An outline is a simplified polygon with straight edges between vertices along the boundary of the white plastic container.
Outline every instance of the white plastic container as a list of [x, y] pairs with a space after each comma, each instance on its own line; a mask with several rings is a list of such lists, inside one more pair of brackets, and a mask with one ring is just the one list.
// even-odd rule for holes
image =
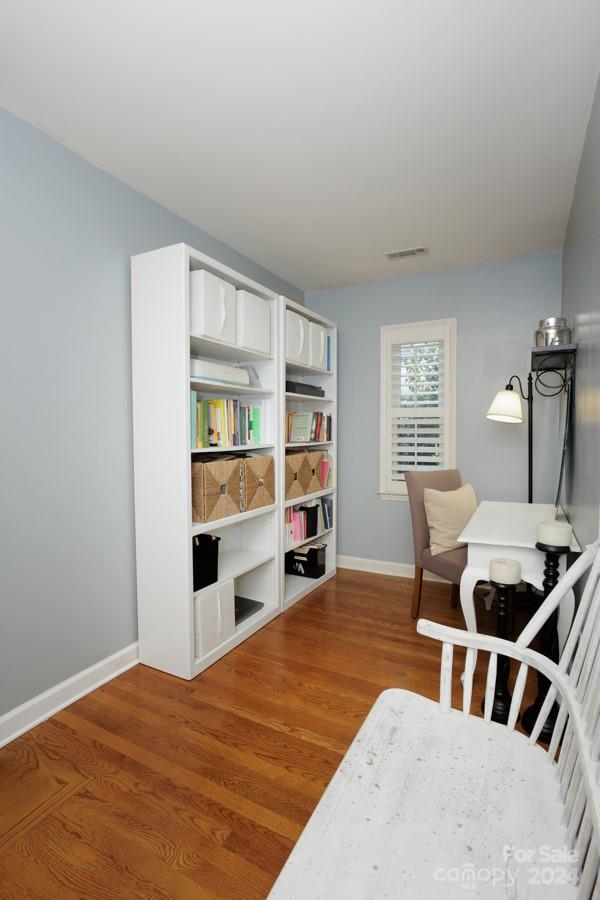
[[326, 368], [326, 361], [327, 337], [325, 328], [317, 323], [311, 321], [309, 324], [309, 365], [322, 369]]
[[236, 295], [236, 342], [238, 346], [270, 355], [271, 349], [271, 312], [269, 302], [245, 290], [237, 290]]
[[194, 596], [195, 642], [195, 656], [201, 658], [211, 652], [235, 633], [235, 607], [234, 582], [232, 578], [217, 588], [207, 587]]
[[207, 381], [217, 381], [243, 385], [246, 386], [250, 384], [250, 376], [248, 370], [242, 367], [232, 366], [221, 363], [217, 363], [202, 359], [191, 358], [190, 363], [190, 375], [196, 378], [203, 379]]
[[235, 286], [205, 270], [196, 270], [191, 272], [191, 314], [190, 329], [192, 335], [214, 338], [235, 345], [236, 333], [236, 291]]
[[308, 320], [304, 317], [291, 310], [286, 310], [286, 357], [289, 362], [308, 365], [309, 359]]

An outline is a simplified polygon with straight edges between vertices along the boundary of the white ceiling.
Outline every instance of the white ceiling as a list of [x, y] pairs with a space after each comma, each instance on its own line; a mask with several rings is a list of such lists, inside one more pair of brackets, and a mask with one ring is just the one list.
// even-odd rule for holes
[[[78, 153], [305, 290], [530, 254], [561, 247], [600, 59], [600, 2], [594, 0], [205, 0], [1, 0], [0, 103]], [[422, 244], [430, 246], [430, 256], [402, 262], [385, 260], [383, 252]]]

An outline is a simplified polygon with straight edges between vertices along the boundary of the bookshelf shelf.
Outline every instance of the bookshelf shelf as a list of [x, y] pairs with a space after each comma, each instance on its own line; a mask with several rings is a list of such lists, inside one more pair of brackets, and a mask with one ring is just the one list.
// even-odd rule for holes
[[310, 394], [306, 394], [291, 392], [286, 392], [285, 397], [290, 400], [306, 400], [317, 403], [334, 403], [335, 401], [329, 398], [325, 397], [321, 397]]
[[286, 448], [303, 447], [314, 447], [329, 446], [333, 445], [333, 441], [330, 440], [328, 441], [289, 442], [286, 443]]
[[331, 371], [325, 369], [303, 364], [288, 362], [286, 362], [286, 369], [289, 374], [307, 375], [330, 376], [335, 374]]
[[241, 445], [236, 446], [224, 447], [191, 448], [191, 453], [194, 454], [217, 453], [230, 453], [248, 452], [256, 450], [272, 449], [276, 448], [274, 444], [264, 443], [259, 444]]
[[263, 353], [258, 351], [250, 350], [220, 341], [216, 339], [203, 336], [190, 335], [190, 350], [192, 356], [218, 360], [233, 363], [242, 363], [254, 361], [269, 361], [273, 359], [272, 355]]
[[291, 499], [286, 500], [284, 504], [285, 508], [298, 505], [335, 493], [335, 488], [331, 487], [320, 491]]
[[190, 377], [190, 386], [192, 390], [200, 391], [204, 393], [214, 393], [219, 395], [238, 396], [256, 395], [269, 396], [274, 395], [272, 390], [250, 386], [238, 385], [226, 382], [209, 381], [193, 377]]
[[285, 576], [284, 599], [284, 606], [289, 606], [301, 599], [308, 594], [312, 592], [336, 574], [336, 568], [331, 568], [321, 577], [317, 579], [312, 579], [300, 576], [287, 574]]
[[328, 528], [310, 537], [304, 539], [291, 545], [286, 547], [286, 552], [293, 550], [310, 543], [318, 541], [323, 537], [333, 532], [333, 528]]
[[238, 577], [274, 559], [275, 553], [262, 550], [255, 550], [242, 547], [238, 547], [219, 554], [219, 576], [218, 581], [195, 593], [195, 598], [212, 591], [230, 579]]
[[191, 530], [192, 536], [199, 534], [217, 531], [224, 527], [236, 525], [257, 517], [269, 514], [273, 512], [278, 508], [277, 503], [272, 505], [263, 507], [253, 510], [242, 512], [238, 514], [224, 518], [203, 523], [193, 523]]

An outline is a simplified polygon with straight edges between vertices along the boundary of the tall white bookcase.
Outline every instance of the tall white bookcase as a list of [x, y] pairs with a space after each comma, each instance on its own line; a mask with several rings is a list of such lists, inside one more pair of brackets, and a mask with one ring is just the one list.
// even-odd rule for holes
[[[311, 442], [306, 444], [290, 443], [284, 444], [284, 450], [301, 447], [326, 451], [329, 455], [333, 468], [333, 482], [330, 487], [299, 498], [283, 501], [284, 508], [295, 507], [324, 496], [331, 498], [333, 518], [332, 527], [305, 541], [293, 544], [293, 548], [317, 541], [326, 543], [325, 575], [318, 579], [312, 580], [305, 577], [283, 573], [282, 602], [284, 610], [312, 591], [319, 585], [335, 575], [336, 568], [337, 494], [336, 488], [337, 480], [337, 329], [334, 323], [317, 313], [293, 301], [283, 299], [285, 310], [282, 316], [281, 345], [280, 354], [284, 362], [285, 374], [283, 396], [284, 411], [304, 412], [321, 411], [332, 416], [331, 440], [322, 442]], [[318, 327], [318, 336], [330, 341], [330, 367], [311, 364], [310, 354], [300, 354], [309, 357], [306, 361], [293, 361], [288, 358], [290, 343], [287, 332], [290, 322], [290, 312], [308, 324], [305, 329], [312, 323]], [[286, 380], [322, 387], [326, 393], [324, 398], [305, 393], [285, 392]], [[305, 350], [309, 338], [301, 334], [297, 346]], [[284, 497], [285, 487], [282, 481], [280, 495]], [[284, 551], [291, 548], [284, 544]], [[285, 414], [281, 421], [285, 423]], [[283, 479], [285, 474], [282, 467]]]
[[[284, 574], [285, 532], [285, 409], [330, 411], [333, 417], [332, 441], [317, 445], [332, 456], [334, 483], [337, 479], [336, 430], [336, 325], [186, 245], [179, 244], [132, 257], [132, 365], [135, 510], [139, 651], [141, 662], [186, 679], [191, 679], [336, 572], [336, 486], [310, 496], [332, 495], [334, 527], [321, 537], [327, 543], [325, 576], [317, 580]], [[274, 456], [276, 494], [274, 504], [209, 522], [192, 522], [191, 465], [195, 453], [221, 454], [241, 451]], [[234, 343], [190, 333], [190, 274], [200, 268], [264, 300], [270, 307], [270, 353], [251, 351]], [[245, 402], [261, 401], [261, 443], [245, 447], [191, 449], [190, 393], [193, 389], [210, 398], [236, 397]], [[196, 635], [203, 625], [203, 602], [233, 583], [236, 594], [259, 601], [264, 605], [206, 653], [199, 653]], [[286, 363], [286, 321], [288, 309], [323, 328], [331, 340], [331, 371], [304, 363]], [[203, 532], [220, 536], [218, 582], [193, 593], [192, 537]], [[252, 367], [259, 380], [246, 387], [195, 378], [190, 373], [190, 357]], [[326, 399], [285, 394], [286, 377], [325, 387]], [[309, 497], [293, 499], [293, 505], [299, 505]]]

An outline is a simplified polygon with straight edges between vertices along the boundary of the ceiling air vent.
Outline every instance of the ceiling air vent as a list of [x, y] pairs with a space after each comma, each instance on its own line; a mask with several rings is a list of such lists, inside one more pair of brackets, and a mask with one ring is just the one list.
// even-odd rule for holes
[[388, 259], [398, 259], [421, 256], [429, 254], [429, 248], [424, 246], [405, 249], [394, 251], [386, 252], [385, 255]]

